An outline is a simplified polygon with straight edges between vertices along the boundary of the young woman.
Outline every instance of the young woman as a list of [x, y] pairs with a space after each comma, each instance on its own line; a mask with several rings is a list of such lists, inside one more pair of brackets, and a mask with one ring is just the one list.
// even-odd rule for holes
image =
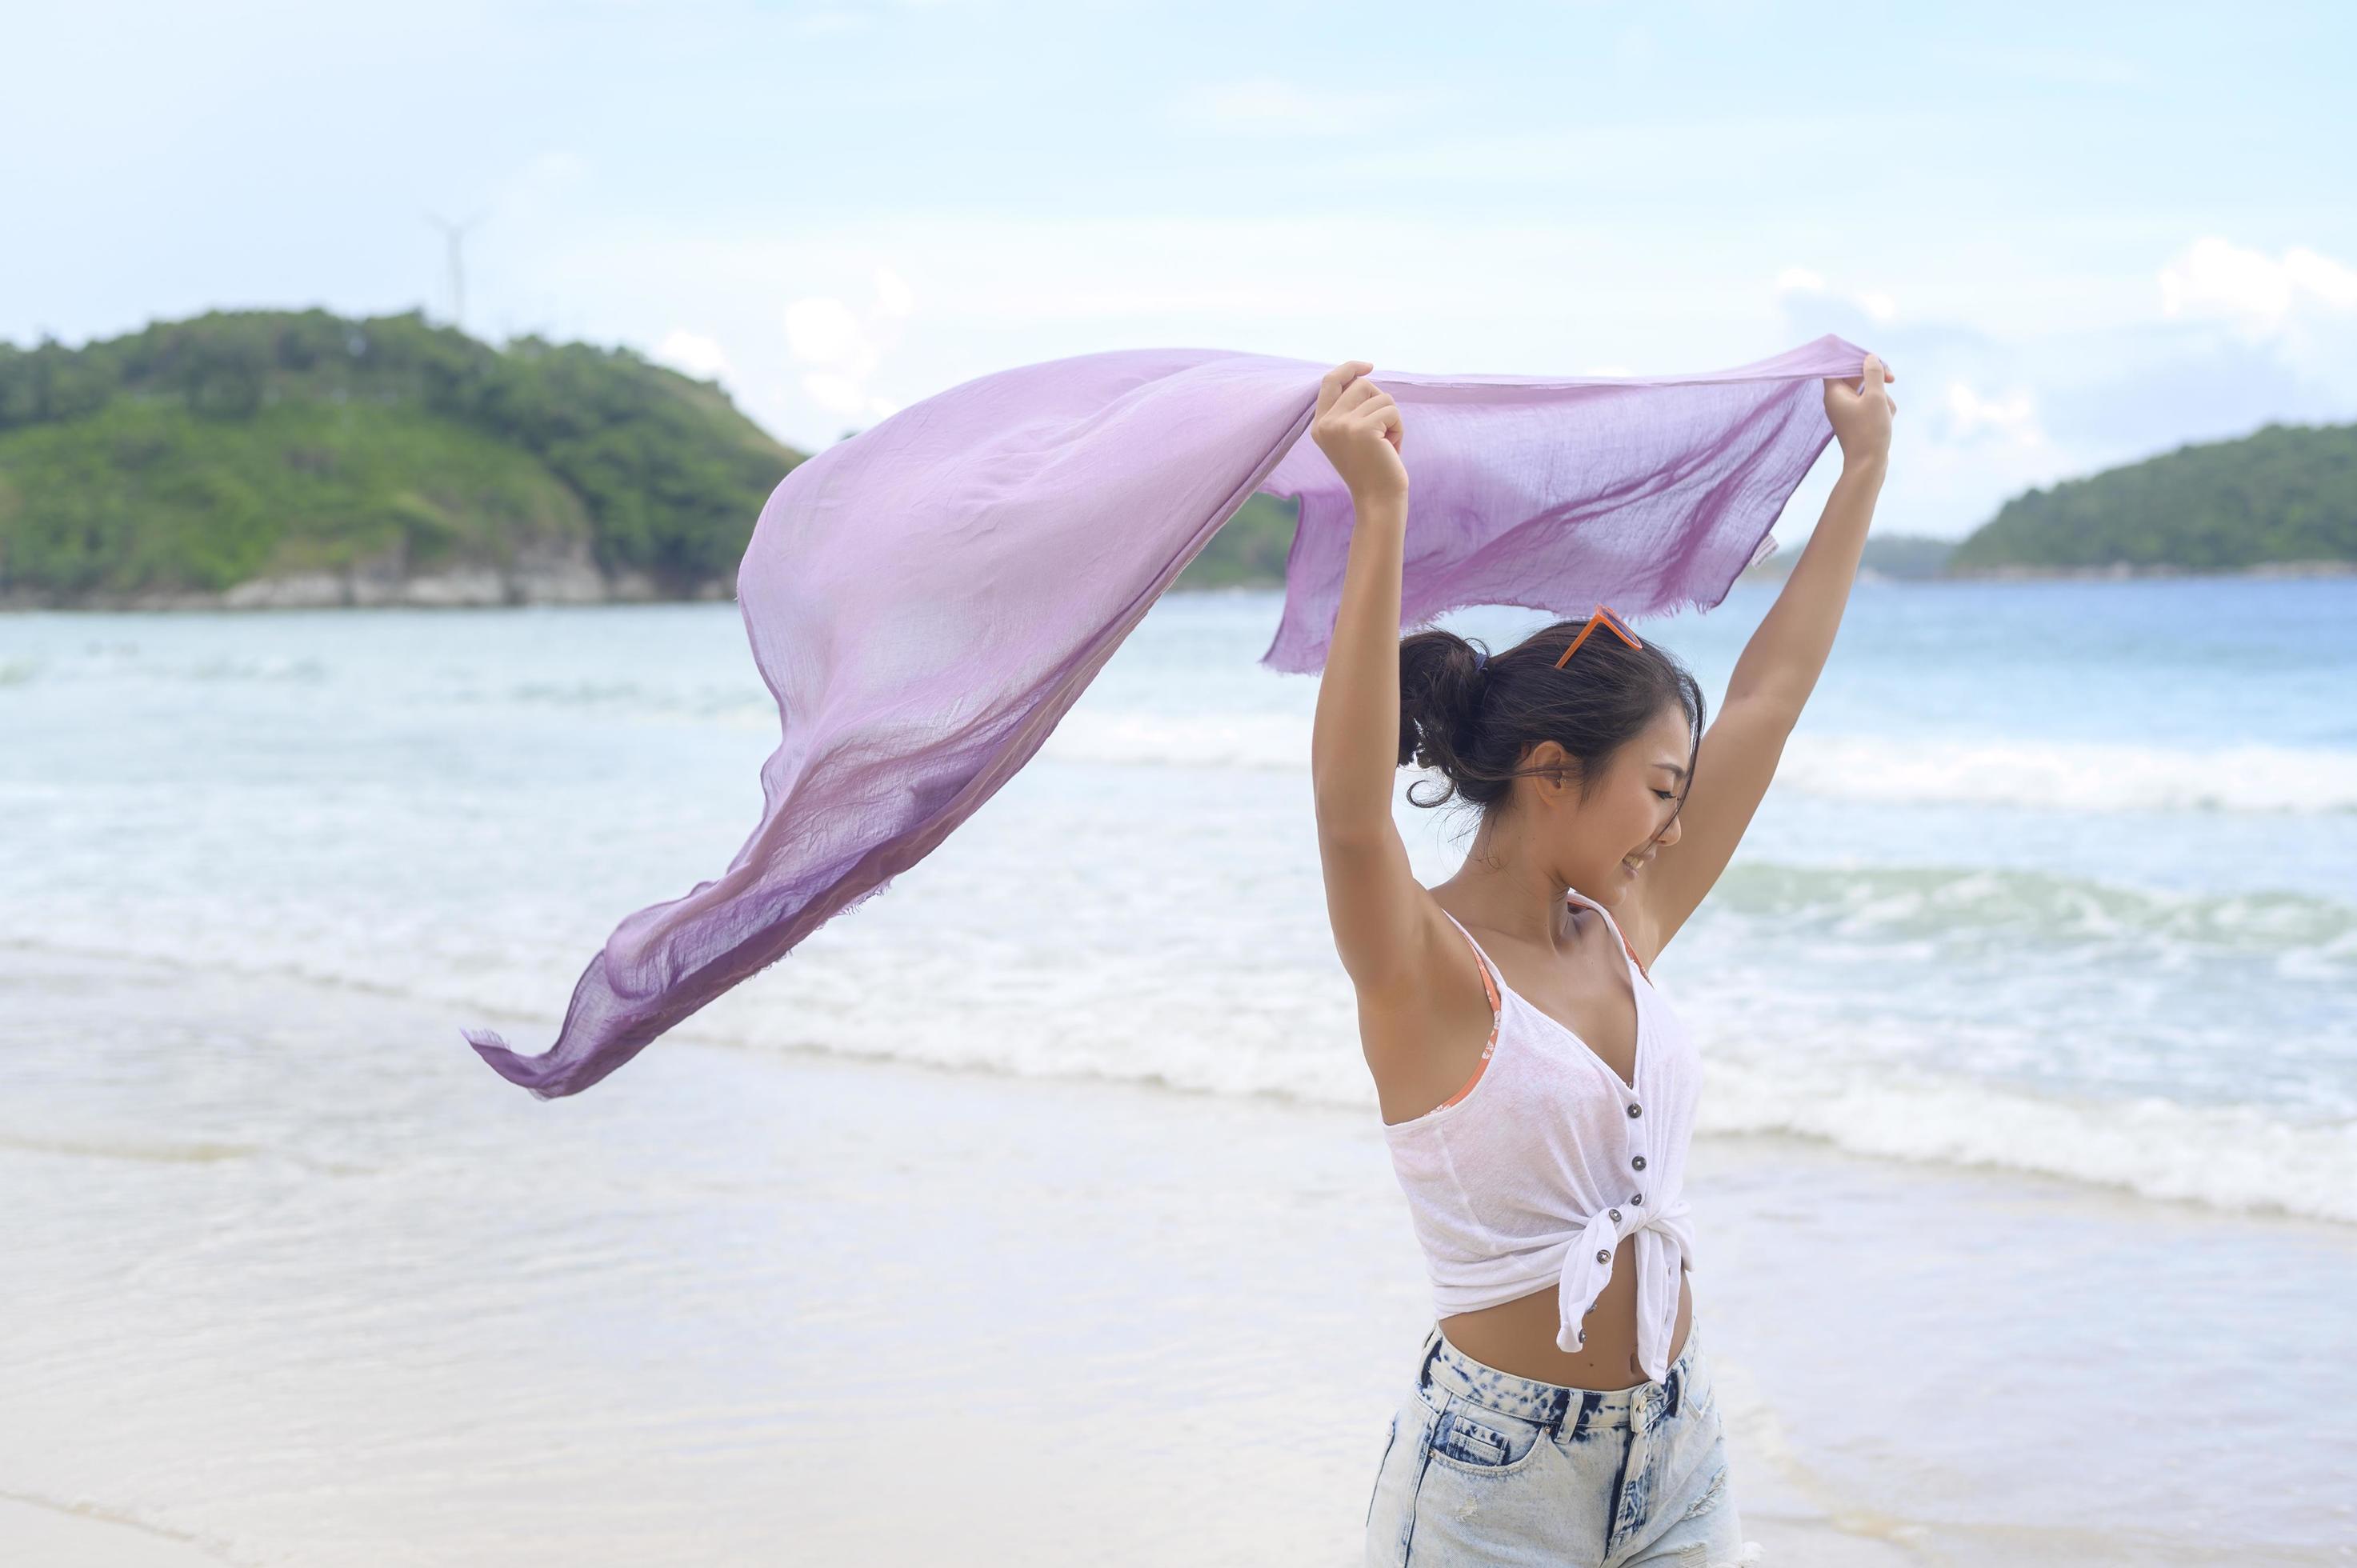
[[[1361, 1035], [1396, 1169], [1435, 1288], [1437, 1316], [1394, 1420], [1367, 1511], [1368, 1564], [1722, 1564], [1746, 1562], [1708, 1362], [1692, 1322], [1684, 1173], [1701, 1069], [1693, 1043], [1648, 973], [1728, 864], [1832, 647], [1888, 462], [1894, 378], [1869, 354], [1857, 384], [1828, 380], [1824, 398], [1845, 464], [1814, 533], [1735, 668], [1715, 724], [1691, 673], [1608, 612], [1550, 626], [1493, 658], [1446, 631], [1398, 636], [1406, 500], [1400, 412], [1354, 360], [1324, 377], [1311, 433], [1352, 491], [1355, 529], [1312, 736], [1315, 798], [1330, 923], [1357, 995]], [[1394, 770], [1412, 760], [1440, 772], [1451, 795], [1480, 808], [1479, 829], [1462, 866], [1434, 888], [1416, 883], [1391, 814]]]

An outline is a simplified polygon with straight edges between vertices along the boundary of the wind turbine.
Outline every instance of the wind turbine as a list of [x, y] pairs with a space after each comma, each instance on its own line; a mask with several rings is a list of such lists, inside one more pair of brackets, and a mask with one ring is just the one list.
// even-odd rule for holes
[[464, 332], [464, 293], [461, 241], [465, 232], [481, 221], [488, 212], [479, 211], [460, 223], [454, 224], [430, 212], [426, 214], [427, 220], [444, 231], [447, 239], [449, 274], [453, 305], [453, 324]]

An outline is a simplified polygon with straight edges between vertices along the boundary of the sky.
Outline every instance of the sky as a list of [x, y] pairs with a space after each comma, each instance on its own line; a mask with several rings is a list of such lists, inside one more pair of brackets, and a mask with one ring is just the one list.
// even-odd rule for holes
[[[11, 134], [0, 143], [0, 339], [82, 343], [210, 309], [320, 307], [359, 317], [418, 308], [494, 343], [527, 333], [628, 347], [717, 383], [780, 440], [813, 451], [946, 387], [1009, 366], [1114, 348], [1175, 343], [1465, 374], [1650, 374], [1740, 365], [1832, 331], [1886, 358], [1900, 413], [1875, 531], [1962, 537], [2023, 490], [2267, 424], [2357, 421], [2357, 6], [2030, 5], [1041, 3], [900, 0], [188, 5], [0, 0]], [[1830, 452], [1776, 532], [1803, 541], [1838, 462]], [[462, 316], [443, 224], [464, 224]]]

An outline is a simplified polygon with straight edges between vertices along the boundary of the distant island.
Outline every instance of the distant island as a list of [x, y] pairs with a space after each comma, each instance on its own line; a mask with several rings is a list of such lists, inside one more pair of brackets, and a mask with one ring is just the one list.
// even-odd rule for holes
[[[619, 349], [519, 338], [498, 349], [413, 313], [356, 319], [312, 310], [212, 313], [77, 348], [0, 344], [0, 607], [145, 608], [504, 604], [727, 597], [759, 509], [780, 479], [808, 456], [769, 437], [719, 388]], [[2267, 426], [2246, 438], [2197, 446], [2018, 497], [1961, 542], [1889, 534], [1868, 538], [1861, 571], [1903, 578], [2357, 569], [2357, 426]], [[1253, 496], [1173, 584], [1178, 589], [1281, 586], [1297, 515], [1290, 501]], [[1800, 553], [1791, 549], [1745, 573], [1746, 579], [1781, 576]]]
[[[1994, 519], [1961, 540], [1870, 534], [1861, 555], [1860, 573], [1902, 579], [2162, 576], [2202, 574], [2357, 575], [2357, 425], [2304, 426], [2270, 424], [2244, 438], [2183, 446], [2167, 454], [2024, 494], [2004, 503]], [[1745, 574], [1746, 578], [1775, 578], [1788, 573], [1800, 551], [1781, 552]]]
[[2143, 461], [2028, 492], [2007, 502], [1993, 520], [1959, 542], [1943, 571], [1945, 575], [2122, 575], [2249, 572], [2296, 568], [2327, 570], [2357, 563], [2357, 424], [2310, 426], [2271, 424], [2243, 438], [2185, 446]]
[[0, 605], [118, 607], [504, 603], [726, 596], [762, 502], [803, 455], [769, 438], [717, 389], [622, 350], [522, 338], [500, 350], [412, 314], [355, 320], [315, 311], [214, 313], [76, 349], [0, 345]]

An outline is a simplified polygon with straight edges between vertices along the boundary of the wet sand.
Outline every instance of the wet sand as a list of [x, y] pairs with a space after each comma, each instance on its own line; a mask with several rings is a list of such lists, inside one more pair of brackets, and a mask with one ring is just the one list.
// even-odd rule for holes
[[[1431, 1317], [1406, 1215], [1372, 1118], [1295, 1102], [725, 1047], [685, 1028], [583, 1097], [537, 1103], [475, 1062], [445, 1009], [376, 992], [0, 949], [1, 1046], [29, 1070], [0, 1120], [13, 1330], [0, 1345], [0, 1559], [90, 1563], [1351, 1563], [1390, 1408]], [[1745, 1530], [1774, 1565], [2345, 1563], [2357, 1547], [2345, 1477], [2357, 1470], [2349, 1301], [2357, 1294], [2357, 1234], [2329, 1225], [2236, 1218], [2038, 1178], [1858, 1159], [1795, 1139], [1744, 1136], [1696, 1144], [1695, 1312], [1710, 1322]]]

